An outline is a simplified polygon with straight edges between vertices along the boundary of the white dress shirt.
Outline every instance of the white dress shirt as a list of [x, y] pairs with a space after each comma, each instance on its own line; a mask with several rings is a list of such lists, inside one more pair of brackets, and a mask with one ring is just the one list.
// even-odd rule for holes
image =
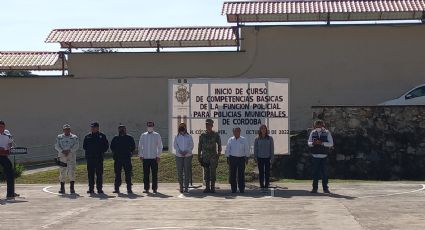
[[186, 134], [183, 135], [179, 134], [175, 137], [174, 142], [174, 148], [176, 151], [176, 156], [181, 157], [183, 157], [184, 156], [180, 153], [183, 152], [187, 152], [187, 153], [184, 157], [187, 157], [192, 156], [192, 153], [194, 146], [193, 140], [192, 136], [186, 133]]
[[240, 136], [240, 137], [236, 139], [234, 136], [230, 138], [229, 139], [226, 146], [225, 156], [227, 157], [231, 156], [238, 157], [249, 157], [249, 148], [247, 140], [244, 137]]
[[4, 150], [8, 150], [10, 149], [12, 142], [13, 144], [13, 138], [12, 140], [11, 136], [7, 135], [4, 133], [0, 133], [0, 147], [6, 149]]
[[159, 158], [163, 148], [162, 140], [160, 134], [156, 132], [152, 131], [154, 132], [146, 132], [141, 135], [139, 142], [138, 149], [139, 153], [139, 157], [143, 157], [145, 159], [154, 159]]

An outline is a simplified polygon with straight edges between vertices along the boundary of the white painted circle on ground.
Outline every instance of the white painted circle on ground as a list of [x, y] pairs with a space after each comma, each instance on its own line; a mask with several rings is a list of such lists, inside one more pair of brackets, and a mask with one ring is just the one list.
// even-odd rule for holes
[[418, 192], [423, 191], [425, 190], [425, 184], [421, 184], [422, 188], [414, 190], [404, 192], [392, 193], [388, 194], [376, 195], [365, 196], [357, 197], [358, 199], [371, 198], [386, 197], [399, 195], [403, 195], [407, 194], [414, 193]]
[[48, 193], [56, 195], [63, 196], [64, 194], [57, 193], [49, 191], [49, 188], [52, 188], [54, 186], [47, 186], [43, 188], [42, 191]]
[[152, 228], [134, 229], [135, 230], [162, 230], [171, 229], [182, 230], [193, 229], [200, 230], [204, 229], [227, 230], [257, 230], [255, 229], [246, 228], [230, 227], [217, 227], [199, 226], [186, 226], [182, 227], [156, 227]]

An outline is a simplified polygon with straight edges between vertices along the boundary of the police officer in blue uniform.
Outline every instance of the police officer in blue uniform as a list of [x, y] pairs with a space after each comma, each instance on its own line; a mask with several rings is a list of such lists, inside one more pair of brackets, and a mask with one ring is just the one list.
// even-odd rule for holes
[[85, 149], [85, 157], [87, 161], [88, 180], [89, 186], [89, 190], [86, 192], [91, 194], [94, 193], [95, 177], [96, 175], [96, 186], [98, 194], [103, 194], [103, 168], [104, 154], [109, 148], [109, 144], [105, 134], [99, 132], [99, 123], [94, 122], [90, 125], [91, 127], [91, 133], [87, 134], [84, 139], [83, 146], [84, 151]]
[[310, 133], [308, 141], [308, 146], [310, 147], [312, 154], [312, 162], [313, 168], [312, 172], [313, 178], [313, 182], [312, 187], [313, 185], [312, 193], [317, 193], [318, 189], [318, 182], [321, 176], [322, 181], [323, 193], [330, 193], [328, 185], [327, 166], [328, 153], [330, 152], [330, 148], [333, 147], [333, 139], [331, 134], [329, 130], [325, 129], [325, 123], [321, 120], [317, 120], [314, 124], [314, 130]]
[[118, 136], [116, 136], [112, 139], [110, 147], [113, 153], [114, 164], [115, 178], [114, 189], [115, 187], [114, 193], [120, 193], [119, 188], [122, 182], [121, 175], [122, 170], [124, 167], [125, 176], [125, 180], [127, 187], [127, 193], [132, 195], [132, 183], [131, 179], [132, 175], [132, 166], [131, 157], [135, 149], [135, 142], [133, 137], [127, 134], [126, 127], [127, 126], [121, 125], [118, 128]]

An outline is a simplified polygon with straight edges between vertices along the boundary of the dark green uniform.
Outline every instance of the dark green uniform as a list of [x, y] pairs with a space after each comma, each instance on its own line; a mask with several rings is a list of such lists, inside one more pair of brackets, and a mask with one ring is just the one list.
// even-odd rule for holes
[[209, 185], [211, 181], [211, 186], [214, 186], [216, 179], [216, 169], [218, 165], [218, 159], [222, 149], [221, 144], [221, 140], [219, 134], [216, 132], [212, 131], [210, 132], [206, 132], [200, 135], [198, 147], [198, 159], [201, 164], [204, 168], [204, 179], [207, 185]]

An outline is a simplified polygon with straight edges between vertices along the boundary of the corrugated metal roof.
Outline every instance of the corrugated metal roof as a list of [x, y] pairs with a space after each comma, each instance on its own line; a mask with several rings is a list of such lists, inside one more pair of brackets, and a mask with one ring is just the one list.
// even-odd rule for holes
[[[28, 52], [20, 51], [0, 51], [0, 70], [62, 70], [62, 62], [60, 58], [60, 54], [56, 52], [40, 52], [26, 51]], [[66, 61], [65, 63], [65, 69], [66, 67]]]
[[319, 0], [290, 0], [286, 1], [251, 1], [225, 2], [223, 6], [222, 14], [227, 16], [229, 22], [247, 22], [270, 21], [287, 21], [318, 20], [327, 19], [328, 13], [330, 14], [332, 20], [370, 20], [393, 19], [420, 19], [425, 9], [425, 0], [333, 0], [327, 0], [323, 1]]
[[232, 27], [188, 27], [184, 28], [96, 28], [74, 29], [56, 29], [51, 32], [45, 42], [59, 42], [63, 48], [150, 48], [156, 48], [159, 42], [160, 47], [206, 47], [229, 46], [236, 46], [236, 38]]

